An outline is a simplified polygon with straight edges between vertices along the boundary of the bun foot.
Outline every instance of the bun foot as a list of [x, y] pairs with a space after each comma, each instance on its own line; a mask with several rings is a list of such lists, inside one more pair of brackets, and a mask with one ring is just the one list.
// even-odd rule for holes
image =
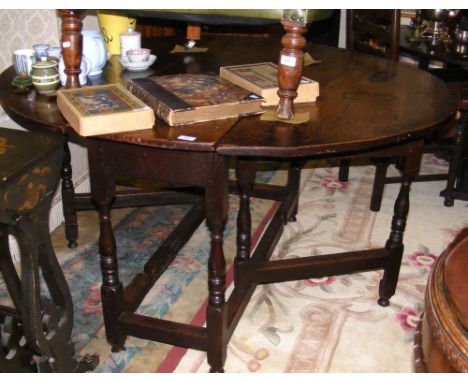
[[296, 215], [292, 216], [288, 219], [288, 222], [296, 222], [297, 220]]
[[126, 349], [124, 345], [112, 345], [111, 350], [111, 352], [116, 353], [123, 351], [127, 350]]
[[74, 249], [78, 247], [78, 243], [75, 241], [71, 241], [73, 242], [69, 242], [67, 246], [70, 249]]
[[224, 368], [217, 369], [211, 368], [210, 369], [210, 373], [224, 373]]
[[387, 298], [380, 297], [377, 302], [378, 304], [379, 305], [383, 307], [388, 307], [390, 304], [389, 299]]

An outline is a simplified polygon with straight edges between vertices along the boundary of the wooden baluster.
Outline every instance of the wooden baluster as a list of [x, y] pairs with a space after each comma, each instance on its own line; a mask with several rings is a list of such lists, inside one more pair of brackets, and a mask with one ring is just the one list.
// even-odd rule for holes
[[78, 238], [78, 228], [77, 215], [75, 205], [75, 192], [72, 177], [71, 155], [68, 144], [68, 139], [66, 139], [63, 148], [63, 158], [61, 174], [61, 186], [62, 204], [65, 223], [65, 236], [68, 242], [68, 248], [73, 249], [78, 246], [77, 240]]
[[209, 294], [208, 305], [206, 314], [207, 328], [207, 357], [210, 368], [210, 372], [223, 372], [224, 363], [226, 358], [227, 346], [227, 310], [225, 306], [225, 280], [226, 264], [223, 249], [223, 231], [227, 219], [228, 199], [228, 175], [226, 159], [213, 153], [211, 164], [210, 177], [207, 183], [205, 199], [206, 218], [208, 227], [211, 235], [211, 249], [208, 264], [208, 284]]
[[117, 352], [125, 349], [124, 345], [126, 337], [117, 324], [118, 318], [123, 311], [124, 307], [123, 300], [123, 286], [119, 279], [115, 237], [113, 232], [110, 213], [110, 208], [115, 196], [115, 184], [107, 169], [105, 155], [98, 141], [92, 140], [88, 140], [88, 156], [90, 165], [91, 195], [99, 213], [100, 225], [99, 245], [101, 270], [103, 281], [101, 288], [101, 293], [103, 308], [103, 313], [107, 340], [111, 344], [113, 352]]
[[65, 69], [65, 73], [67, 77], [66, 84], [66, 88], [76, 88], [80, 87], [79, 78], [82, 55], [82, 37], [81, 33], [82, 29], [82, 24], [80, 16], [83, 10], [64, 9], [62, 12], [62, 47]]
[[234, 274], [235, 286], [241, 288], [250, 286], [250, 281], [247, 276], [248, 272], [242, 271], [242, 265], [250, 259], [251, 243], [251, 224], [250, 201], [250, 194], [255, 178], [255, 162], [253, 161], [238, 159], [236, 167], [236, 177], [239, 190], [239, 210], [237, 218], [237, 235], [236, 239], [237, 245], [237, 252], [235, 260]]
[[418, 173], [422, 154], [423, 140], [411, 143], [413, 146], [406, 158], [404, 171], [400, 190], [394, 206], [394, 214], [392, 220], [390, 236], [386, 243], [385, 248], [390, 252], [390, 256], [384, 269], [384, 274], [379, 286], [379, 295], [378, 304], [384, 307], [389, 306], [389, 300], [394, 294], [396, 289], [404, 248], [403, 241], [403, 237], [406, 225], [406, 221], [409, 210], [409, 193], [412, 180]]
[[459, 171], [460, 173], [460, 167], [463, 154], [464, 139], [466, 139], [468, 128], [468, 110], [458, 110], [456, 117], [456, 132], [455, 141], [453, 145], [454, 148], [451, 160], [450, 161], [448, 177], [446, 187], [441, 193], [444, 198], [444, 205], [448, 207], [454, 206], [455, 196], [454, 198], [455, 185]]
[[278, 75], [278, 81], [279, 87], [278, 94], [280, 98], [276, 112], [276, 116], [281, 119], [292, 119], [294, 115], [293, 106], [293, 101], [297, 94], [297, 90], [302, 73], [303, 63], [303, 49], [306, 43], [303, 33], [307, 32], [308, 26], [302, 21], [293, 16], [291, 18], [283, 17], [282, 24], [286, 32], [281, 41], [283, 46], [279, 56]]

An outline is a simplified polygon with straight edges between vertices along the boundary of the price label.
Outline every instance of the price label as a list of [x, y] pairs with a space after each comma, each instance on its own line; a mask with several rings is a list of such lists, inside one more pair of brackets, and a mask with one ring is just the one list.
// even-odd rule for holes
[[296, 66], [296, 58], [292, 56], [290, 56], [282, 55], [280, 59], [280, 63], [287, 66], [294, 67]]
[[181, 135], [176, 138], [180, 140], [191, 141], [195, 141], [196, 139], [196, 137], [184, 135]]

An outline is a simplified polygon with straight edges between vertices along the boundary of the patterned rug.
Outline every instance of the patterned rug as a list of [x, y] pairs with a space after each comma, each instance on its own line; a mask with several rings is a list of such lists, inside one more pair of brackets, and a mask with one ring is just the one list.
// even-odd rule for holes
[[[378, 271], [258, 286], [230, 342], [225, 368], [226, 372], [413, 372], [412, 339], [421, 312], [428, 273], [435, 259], [461, 228], [468, 225], [467, 202], [457, 201], [452, 209], [444, 206], [439, 194], [444, 182], [413, 183], [410, 200], [411, 206], [404, 240], [405, 250], [397, 291], [388, 308], [377, 306], [378, 284], [382, 272]], [[300, 204], [297, 222], [288, 224], [272, 258], [288, 258], [383, 246], [388, 237], [393, 208], [399, 185], [386, 185], [381, 212], [370, 212], [369, 206], [374, 170], [372, 166], [352, 166], [348, 183], [337, 181], [337, 168], [325, 163], [311, 162], [302, 173]], [[53, 233], [54, 245], [72, 292], [75, 308], [73, 340], [79, 353], [99, 353], [101, 361], [95, 372], [204, 372], [208, 370], [205, 353], [131, 337], [127, 339], [125, 351], [113, 354], [105, 339], [100, 298], [101, 279], [97, 243], [98, 228], [96, 212], [79, 212], [80, 246], [75, 250], [67, 249], [62, 226]], [[142, 303], [137, 312], [150, 316], [203, 326], [207, 295], [206, 265], [209, 249], [208, 233], [203, 223]], [[138, 271], [188, 209], [184, 206], [116, 210], [112, 211], [112, 221], [116, 232], [121, 280], [125, 285]], [[231, 195], [224, 249], [227, 257], [228, 283], [232, 281], [232, 263], [235, 246], [237, 197]], [[252, 199], [253, 238], [254, 244], [277, 207], [275, 202]], [[424, 157], [422, 173], [447, 172], [446, 163], [429, 154]], [[280, 184], [285, 181], [285, 170], [259, 173], [260, 180]], [[8, 298], [1, 294], [0, 304]]]

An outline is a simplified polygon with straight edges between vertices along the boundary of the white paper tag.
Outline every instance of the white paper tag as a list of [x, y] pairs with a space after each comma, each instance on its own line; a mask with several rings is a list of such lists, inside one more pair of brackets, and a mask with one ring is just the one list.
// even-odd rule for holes
[[282, 55], [280, 59], [280, 63], [287, 66], [294, 67], [296, 66], [296, 58], [292, 56], [290, 56]]
[[69, 48], [71, 46], [71, 42], [70, 41], [66, 41], [62, 43], [62, 47], [65, 48]]
[[180, 140], [191, 141], [195, 141], [196, 139], [196, 137], [184, 135], [181, 135], [176, 138]]

